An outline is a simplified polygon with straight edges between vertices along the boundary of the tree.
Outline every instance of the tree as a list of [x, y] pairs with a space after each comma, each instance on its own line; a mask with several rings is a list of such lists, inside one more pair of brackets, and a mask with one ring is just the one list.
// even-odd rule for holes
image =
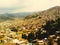
[[57, 42], [58, 42], [58, 45], [60, 45], [60, 37]]
[[43, 39], [43, 35], [40, 33], [43, 31], [39, 30], [36, 32], [36, 38], [39, 39]]
[[27, 38], [26, 34], [22, 34], [22, 38], [27, 39]]
[[57, 23], [56, 30], [60, 30], [60, 18], [59, 16], [56, 20]]
[[46, 31], [50, 34], [48, 35], [52, 34], [55, 34], [56, 25], [57, 23], [55, 21], [51, 20], [52, 21], [47, 21], [45, 26], [42, 27], [46, 30], [48, 30]]
[[50, 20], [45, 23], [47, 24], [42, 27], [46, 30], [48, 30], [46, 31], [50, 34], [48, 35], [53, 34], [55, 34], [56, 31], [60, 30], [60, 17], [57, 17], [55, 21], [54, 20]]
[[13, 27], [9, 28], [11, 29], [11, 31], [17, 32], [18, 31], [17, 28]]
[[35, 36], [33, 32], [32, 31], [29, 35], [28, 33], [28, 41], [31, 42], [34, 40], [35, 40]]

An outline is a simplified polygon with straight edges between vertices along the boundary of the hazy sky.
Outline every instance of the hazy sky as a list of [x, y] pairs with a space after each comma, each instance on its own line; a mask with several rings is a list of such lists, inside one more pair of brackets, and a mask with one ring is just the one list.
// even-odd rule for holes
[[14, 12], [12, 13], [21, 12], [32, 12], [45, 10], [52, 7], [57, 6], [59, 6], [60, 4], [60, 0], [0, 0], [0, 13], [7, 13]]

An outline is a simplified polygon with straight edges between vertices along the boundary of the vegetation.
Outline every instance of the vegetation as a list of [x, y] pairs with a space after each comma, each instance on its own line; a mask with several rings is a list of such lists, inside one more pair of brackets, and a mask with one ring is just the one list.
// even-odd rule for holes
[[[32, 43], [33, 41], [37, 39], [40, 40], [44, 39], [45, 38], [49, 38], [50, 35], [56, 35], [57, 33], [56, 32], [57, 30], [59, 33], [60, 34], [60, 33], [59, 30], [60, 31], [60, 10], [57, 9], [60, 9], [60, 7], [58, 8], [59, 7], [55, 7], [44, 11], [35, 13], [24, 18], [17, 18], [19, 19], [15, 18], [15, 20], [11, 20], [0, 23], [0, 34], [3, 34], [1, 35], [0, 36], [0, 41], [2, 42], [3, 41], [4, 43], [4, 40], [8, 40], [6, 41], [8, 42], [12, 41], [10, 42], [14, 41], [11, 39], [19, 39], [19, 41], [23, 40], [24, 39], [28, 40], [28, 42]], [[59, 42], [59, 41], [58, 40], [58, 42]]]

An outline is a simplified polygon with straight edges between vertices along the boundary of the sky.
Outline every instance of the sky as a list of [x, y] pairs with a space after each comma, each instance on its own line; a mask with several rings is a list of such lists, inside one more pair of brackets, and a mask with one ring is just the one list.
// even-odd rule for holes
[[33, 12], [42, 11], [50, 8], [56, 6], [60, 6], [60, 0], [0, 0], [0, 13], [12, 13], [25, 12]]

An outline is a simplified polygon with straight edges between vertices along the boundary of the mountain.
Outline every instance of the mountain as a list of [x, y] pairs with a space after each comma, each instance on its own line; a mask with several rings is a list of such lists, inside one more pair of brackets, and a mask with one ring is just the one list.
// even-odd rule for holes
[[47, 20], [52, 20], [50, 19], [55, 20], [57, 18], [55, 17], [60, 17], [60, 6], [56, 6], [54, 7], [53, 7], [49, 9], [43, 11], [37, 12], [27, 16], [26, 19], [29, 18], [27, 19], [34, 18], [45, 18]]
[[0, 22], [3, 21], [9, 20], [13, 20], [14, 18], [18, 18], [25, 17], [33, 12], [22, 12], [20, 13], [10, 13], [0, 14]]
[[[48, 29], [47, 27], [48, 27], [49, 25], [49, 29], [50, 31], [50, 28], [54, 30], [55, 31], [59, 24], [59, 28], [57, 29], [60, 29], [60, 6], [55, 6], [57, 7], [53, 7], [49, 9], [42, 11], [34, 13], [36, 12], [32, 13], [34, 14], [29, 15], [24, 18], [25, 20], [21, 22], [23, 22], [22, 26], [23, 25], [29, 30], [35, 30], [37, 28], [38, 29], [42, 29], [46, 24], [47, 26], [46, 28]], [[20, 24], [21, 24], [21, 23], [20, 22]], [[50, 25], [50, 24], [51, 24], [52, 25]]]
[[[26, 31], [26, 30], [32, 31], [33, 30], [33, 31], [36, 31], [36, 30], [41, 30], [41, 29], [44, 30], [45, 29], [45, 30], [52, 30], [53, 33], [55, 30], [60, 30], [60, 6], [52, 7], [52, 8], [42, 11], [39, 12], [30, 13], [25, 17], [24, 18], [16, 19], [11, 21], [5, 21], [5, 22], [0, 23], [1, 25], [4, 24], [5, 25], [5, 24], [8, 25], [10, 27], [11, 26], [11, 27], [16, 27], [19, 28], [20, 30], [25, 30]], [[13, 17], [16, 18], [17, 14], [14, 14], [13, 15], [11, 14], [11, 15], [9, 14], [9, 16], [8, 17], [11, 17], [11, 20]], [[5, 18], [5, 16], [7, 17], [6, 15], [8, 15], [7, 13], [5, 16], [3, 16]], [[25, 14], [23, 13], [25, 15]], [[10, 25], [10, 24], [12, 24]], [[4, 27], [6, 27], [4, 26]], [[26, 28], [26, 30], [25, 29]], [[21, 14], [21, 13], [20, 14]], [[7, 18], [8, 19], [8, 18]], [[10, 18], [9, 18], [10, 19]]]
[[26, 12], [14, 13], [10, 13], [0, 14], [0, 21], [13, 20], [15, 18], [21, 18], [22, 17], [26, 19], [33, 19], [31, 18], [40, 19], [41, 18], [45, 20], [55, 20], [57, 18], [55, 17], [60, 17], [60, 6], [56, 6], [54, 7], [53, 7], [49, 9], [43, 11], [37, 12]]

